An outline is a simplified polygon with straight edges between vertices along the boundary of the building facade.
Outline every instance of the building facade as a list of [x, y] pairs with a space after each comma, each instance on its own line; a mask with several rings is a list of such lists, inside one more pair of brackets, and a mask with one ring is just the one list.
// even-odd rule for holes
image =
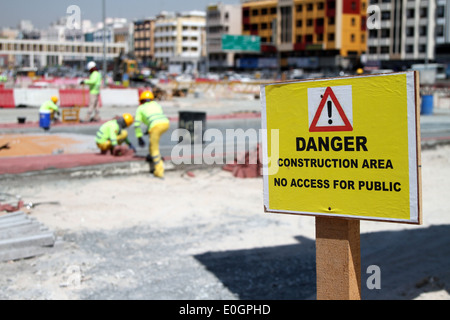
[[[262, 44], [273, 44], [276, 48], [279, 64], [283, 69], [294, 68], [316, 69], [321, 68], [350, 68], [358, 62], [360, 57], [366, 50], [366, 22], [367, 0], [255, 0], [242, 2], [242, 27], [244, 35], [260, 35]], [[261, 46], [263, 55], [273, 55], [273, 48]]]
[[162, 67], [172, 68], [171, 73], [193, 72], [198, 69], [199, 64], [202, 58], [206, 57], [206, 47], [205, 49], [206, 35], [205, 29], [206, 23], [206, 13], [201, 11], [190, 11], [181, 13], [173, 13], [163, 12], [156, 17], [154, 33], [155, 50], [154, 57], [158, 65]]
[[222, 50], [222, 36], [227, 34], [234, 35], [242, 35], [242, 10], [240, 4], [236, 5], [228, 5], [221, 3], [217, 4], [208, 6], [206, 13], [206, 46], [208, 66], [208, 70], [221, 71], [234, 67], [234, 59], [235, 53]]
[[144, 63], [148, 63], [152, 61], [154, 57], [154, 38], [155, 18], [150, 18], [146, 19], [138, 20], [134, 22], [134, 51], [136, 58], [140, 61]]
[[432, 0], [370, 0], [370, 5], [379, 12], [373, 13], [378, 15], [380, 24], [375, 28], [369, 30], [368, 38], [367, 63], [370, 66], [374, 65], [377, 67], [397, 69], [400, 68], [406, 68], [413, 63], [419, 63], [435, 59], [435, 47], [437, 42], [445, 43], [445, 5], [446, 1]]

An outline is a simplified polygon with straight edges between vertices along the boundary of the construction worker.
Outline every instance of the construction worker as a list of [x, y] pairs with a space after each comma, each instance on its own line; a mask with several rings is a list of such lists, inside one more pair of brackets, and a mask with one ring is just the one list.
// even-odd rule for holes
[[126, 129], [132, 124], [134, 120], [132, 115], [128, 113], [124, 113], [121, 117], [117, 117], [113, 119], [108, 121], [101, 126], [97, 132], [96, 137], [96, 143], [102, 154], [106, 154], [109, 150], [113, 155], [122, 155], [122, 149], [118, 147], [124, 142], [136, 153], [136, 150], [132, 143], [128, 139], [128, 133]]
[[98, 70], [95, 62], [92, 61], [87, 64], [87, 68], [90, 73], [89, 79], [80, 81], [80, 84], [85, 84], [89, 86], [89, 91], [90, 95], [89, 101], [89, 105], [87, 113], [85, 120], [87, 122], [91, 121], [91, 122], [95, 121], [96, 122], [100, 120], [99, 113], [99, 101], [100, 91], [102, 80], [102, 76]]
[[140, 147], [144, 147], [145, 143], [141, 129], [141, 124], [146, 125], [149, 136], [149, 154], [146, 159], [151, 163], [153, 168], [152, 170], [155, 177], [164, 178], [164, 165], [162, 157], [161, 157], [159, 145], [160, 137], [169, 129], [170, 123], [168, 119], [164, 114], [161, 106], [154, 100], [154, 94], [150, 91], [143, 91], [140, 96], [140, 104], [136, 111], [134, 124], [135, 128], [135, 134]]
[[59, 100], [57, 96], [52, 96], [50, 100], [44, 102], [41, 106], [39, 111], [42, 112], [50, 112], [50, 117], [51, 121], [56, 122], [58, 121], [58, 117], [60, 113], [59, 108], [57, 105], [58, 101]]

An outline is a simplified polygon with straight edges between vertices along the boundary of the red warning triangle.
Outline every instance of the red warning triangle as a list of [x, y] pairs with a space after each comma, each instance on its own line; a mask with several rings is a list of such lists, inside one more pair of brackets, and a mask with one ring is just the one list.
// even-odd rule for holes
[[[309, 132], [317, 132], [340, 131], [353, 131], [353, 128], [346, 115], [334, 93], [331, 88], [332, 87], [327, 87], [312, 122], [309, 129]], [[328, 97], [330, 97], [335, 106], [338, 111], [340, 116], [344, 123], [344, 125], [334, 126], [322, 126], [318, 127], [317, 124]]]

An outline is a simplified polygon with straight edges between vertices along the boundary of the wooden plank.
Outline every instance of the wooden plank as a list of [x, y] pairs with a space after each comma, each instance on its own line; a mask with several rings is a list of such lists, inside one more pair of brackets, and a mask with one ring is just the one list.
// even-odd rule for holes
[[331, 217], [316, 217], [316, 264], [317, 300], [361, 300], [361, 269], [360, 246], [360, 220], [343, 219]]

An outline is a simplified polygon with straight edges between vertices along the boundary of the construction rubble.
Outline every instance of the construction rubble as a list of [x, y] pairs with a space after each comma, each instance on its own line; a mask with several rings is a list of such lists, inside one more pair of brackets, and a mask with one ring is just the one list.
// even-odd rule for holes
[[44, 225], [31, 216], [27, 212], [36, 205], [32, 203], [25, 204], [19, 197], [14, 204], [13, 201], [0, 203], [0, 261], [7, 261], [33, 257], [39, 255], [45, 254], [49, 249], [54, 246], [55, 240], [55, 234]]

